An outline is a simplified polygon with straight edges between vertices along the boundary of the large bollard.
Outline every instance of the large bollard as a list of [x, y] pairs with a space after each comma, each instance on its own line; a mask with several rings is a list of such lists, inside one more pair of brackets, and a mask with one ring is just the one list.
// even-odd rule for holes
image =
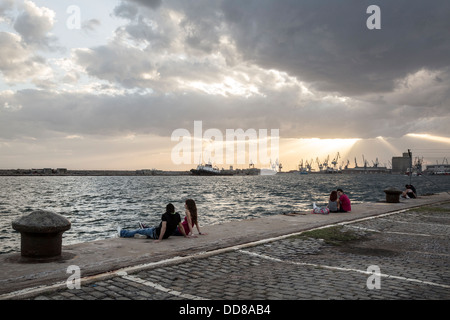
[[386, 195], [386, 202], [389, 203], [399, 203], [400, 201], [400, 196], [402, 193], [403, 192], [393, 187], [391, 187], [389, 188], [384, 190], [384, 191]]
[[21, 233], [21, 256], [26, 258], [43, 259], [53, 258], [61, 256], [62, 248], [62, 236], [63, 232], [70, 229], [71, 225], [70, 221], [60, 215], [47, 211], [39, 210], [33, 212], [14, 221], [12, 224], [13, 229]]

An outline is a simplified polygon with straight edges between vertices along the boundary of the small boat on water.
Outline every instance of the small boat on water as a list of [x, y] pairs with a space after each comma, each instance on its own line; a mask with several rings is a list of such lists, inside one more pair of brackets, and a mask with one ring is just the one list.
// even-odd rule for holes
[[281, 164], [278, 163], [278, 158], [277, 161], [274, 163], [270, 162], [270, 168], [262, 168], [260, 172], [260, 175], [276, 175], [281, 168], [282, 167]]
[[260, 175], [276, 175], [277, 173], [277, 171], [272, 169], [264, 168], [263, 167], [260, 171]]

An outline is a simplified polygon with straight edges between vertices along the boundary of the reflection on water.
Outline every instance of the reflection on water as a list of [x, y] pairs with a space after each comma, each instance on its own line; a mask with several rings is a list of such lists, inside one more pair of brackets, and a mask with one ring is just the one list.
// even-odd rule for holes
[[[237, 219], [243, 219], [310, 209], [313, 201], [320, 205], [325, 205], [330, 191], [340, 187], [348, 194], [353, 203], [372, 202], [385, 199], [384, 189], [391, 186], [401, 189], [409, 182], [410, 177], [395, 175], [344, 175], [340, 174], [316, 175], [283, 174], [274, 176], [214, 177], [187, 176], [169, 177], [156, 176], [116, 177], [0, 177], [0, 253], [20, 251], [20, 235], [12, 229], [11, 222], [24, 214], [29, 213], [37, 209], [49, 210], [63, 215], [71, 221], [73, 227], [64, 233], [64, 245], [113, 237], [117, 225], [128, 228], [137, 228], [137, 220], [152, 225], [158, 224], [167, 203], [172, 202], [184, 218], [184, 199], [191, 198], [196, 200], [199, 211], [199, 220], [201, 225], [211, 225]], [[446, 176], [412, 177], [419, 194], [442, 192], [450, 190], [450, 177]]]

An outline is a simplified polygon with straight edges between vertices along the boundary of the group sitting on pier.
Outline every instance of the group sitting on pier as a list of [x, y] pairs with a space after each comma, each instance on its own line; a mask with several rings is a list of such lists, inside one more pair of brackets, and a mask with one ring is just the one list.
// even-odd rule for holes
[[161, 217], [161, 221], [158, 227], [153, 226], [153, 227], [146, 226], [139, 222], [140, 229], [130, 230], [126, 230], [119, 227], [117, 228], [118, 236], [126, 238], [136, 237], [137, 238], [146, 238], [155, 239], [157, 243], [172, 236], [196, 237], [194, 234], [194, 226], [196, 226], [199, 235], [206, 235], [206, 233], [202, 233], [198, 223], [196, 202], [190, 198], [185, 201], [185, 217], [183, 222], [181, 222], [181, 218], [179, 213], [175, 211], [174, 205], [170, 203], [166, 206], [166, 212]]
[[335, 191], [333, 190], [330, 194], [328, 205], [325, 207], [317, 207], [315, 203], [313, 203], [313, 208], [312, 213], [317, 214], [328, 214], [331, 212], [351, 212], [351, 202], [347, 195], [343, 191], [340, 187]]
[[[127, 230], [117, 227], [118, 236], [126, 238], [136, 237], [137, 238], [146, 238], [155, 239], [157, 243], [172, 236], [197, 237], [194, 233], [194, 225], [200, 235], [206, 235], [206, 233], [202, 233], [199, 226], [198, 221], [197, 209], [195, 201], [188, 198], [185, 202], [185, 217], [182, 222], [179, 212], [175, 212], [175, 207], [170, 202], [166, 207], [166, 211], [161, 217], [161, 221], [159, 226], [148, 227], [139, 222], [139, 229], [131, 230]], [[313, 202], [312, 214], [328, 214], [331, 212], [351, 212], [351, 201], [340, 187], [330, 193], [327, 207], [319, 207]], [[416, 198], [416, 189], [411, 184], [404, 185], [406, 189], [401, 196], [404, 198]]]
[[405, 187], [405, 192], [404, 190], [401, 196], [403, 198], [409, 199], [412, 198], [414, 199], [417, 198], [417, 192], [414, 186], [410, 184], [406, 184]]

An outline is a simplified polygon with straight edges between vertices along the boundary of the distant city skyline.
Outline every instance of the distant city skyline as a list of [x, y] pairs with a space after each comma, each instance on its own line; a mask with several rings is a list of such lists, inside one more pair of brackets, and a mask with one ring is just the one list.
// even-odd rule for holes
[[[0, 0], [0, 169], [29, 168], [66, 168], [76, 170], [137, 170], [141, 169], [188, 170], [197, 165], [197, 158], [190, 164], [175, 164], [171, 156], [176, 143], [170, 139], [176, 129], [192, 130], [195, 121], [202, 121], [204, 129], [231, 130], [279, 130], [279, 159], [284, 171], [295, 170], [301, 161], [333, 159], [339, 153], [338, 166], [346, 163], [363, 165], [363, 157], [371, 163], [377, 159], [381, 166], [410, 149], [415, 157], [424, 158], [424, 165], [440, 163], [450, 156], [450, 41], [448, 37], [450, 2], [442, 0], [430, 2], [416, 0], [388, 2], [384, 1], [278, 0], [148, 0], [107, 0], [70, 2], [51, 0]], [[367, 10], [372, 4], [380, 7], [379, 28], [369, 29], [373, 17]], [[249, 166], [235, 163], [236, 169]], [[202, 143], [210, 146], [212, 141], [205, 139]], [[267, 165], [255, 163], [259, 168]]]

